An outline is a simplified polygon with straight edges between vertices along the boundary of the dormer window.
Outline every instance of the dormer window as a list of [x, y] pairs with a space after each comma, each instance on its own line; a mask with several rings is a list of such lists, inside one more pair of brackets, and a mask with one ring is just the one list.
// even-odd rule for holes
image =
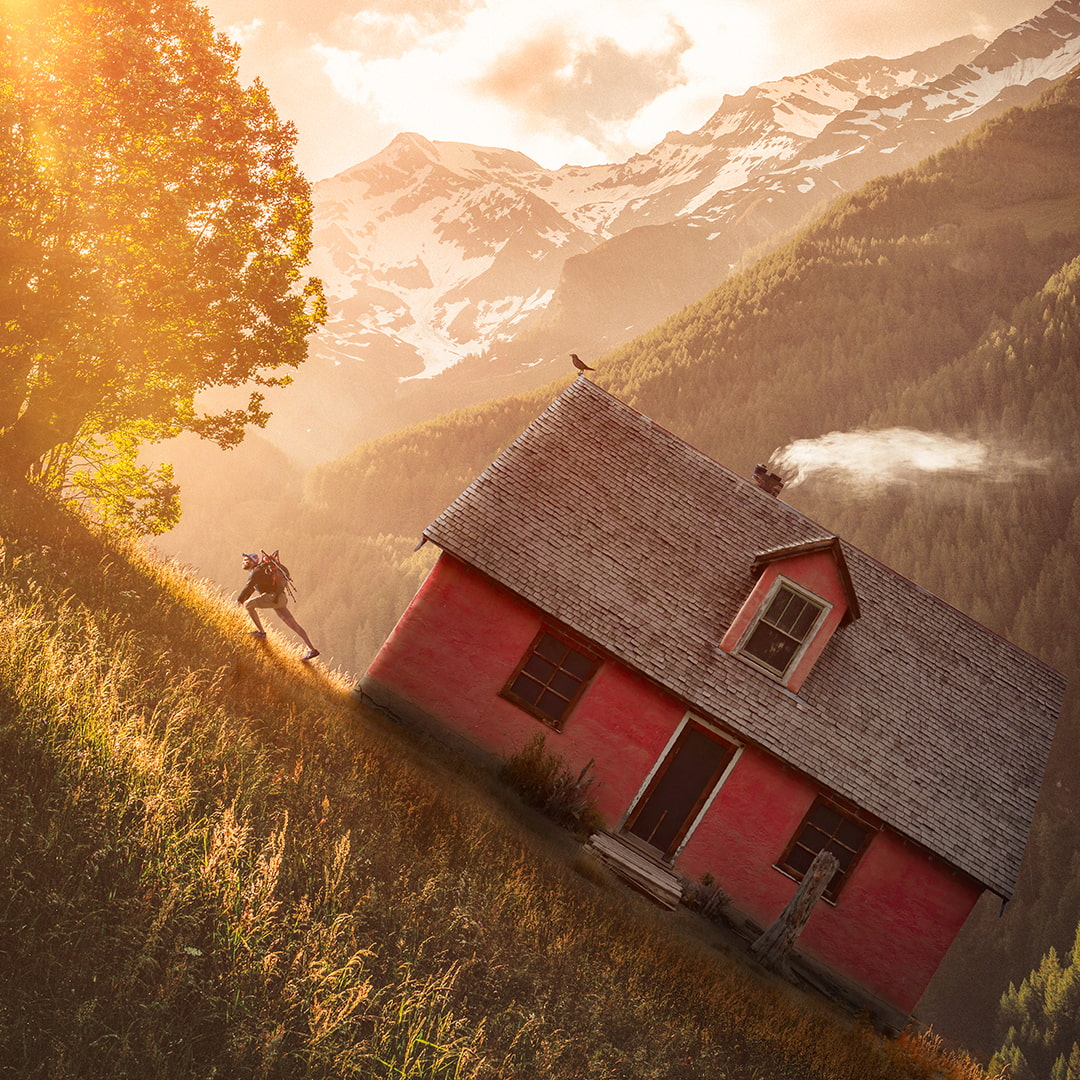
[[781, 581], [773, 596], [749, 631], [739, 650], [740, 654], [782, 678], [786, 675], [810, 638], [812, 632], [827, 611], [826, 604]]
[[832, 537], [757, 553], [750, 570], [758, 579], [720, 641], [720, 647], [797, 693], [837, 630], [859, 617], [859, 606], [838, 538]]

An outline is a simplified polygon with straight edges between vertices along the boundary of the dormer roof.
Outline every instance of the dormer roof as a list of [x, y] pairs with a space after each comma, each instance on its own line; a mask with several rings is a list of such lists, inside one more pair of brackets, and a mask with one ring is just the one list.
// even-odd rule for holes
[[[1004, 897], [1012, 894], [1064, 692], [1063, 676], [716, 462], [584, 378], [578, 378], [425, 530], [425, 537], [570, 627], [698, 712], [784, 761], [959, 868]], [[862, 617], [834, 633], [797, 695], [718, 646], [753, 585], [755, 560], [826, 541], [845, 566]]]
[[835, 535], [791, 545], [787, 545], [760, 552], [755, 555], [751, 568], [757, 574], [766, 566], [779, 562], [823, 551], [830, 553], [835, 561], [838, 578], [843, 588], [847, 603], [847, 609], [841, 621], [842, 626], [859, 618], [861, 612], [858, 600], [844, 556], [840, 538]]

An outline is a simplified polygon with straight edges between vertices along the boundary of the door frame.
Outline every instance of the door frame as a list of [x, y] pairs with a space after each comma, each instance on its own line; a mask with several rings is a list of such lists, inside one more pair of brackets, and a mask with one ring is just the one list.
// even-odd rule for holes
[[[732, 735], [694, 714], [687, 712], [676, 726], [668, 741], [647, 774], [618, 825], [618, 834], [631, 842], [645, 845], [652, 851], [658, 853], [662, 861], [673, 864], [679, 857], [712, 804], [716, 796], [727, 780], [742, 754], [745, 745]], [[689, 815], [683, 832], [669, 856], [658, 849], [627, 830], [627, 825], [651, 795], [665, 772], [670, 757], [685, 731], [691, 724], [699, 728], [718, 741], [733, 747], [733, 752], [714, 784], [701, 796], [696, 810]]]

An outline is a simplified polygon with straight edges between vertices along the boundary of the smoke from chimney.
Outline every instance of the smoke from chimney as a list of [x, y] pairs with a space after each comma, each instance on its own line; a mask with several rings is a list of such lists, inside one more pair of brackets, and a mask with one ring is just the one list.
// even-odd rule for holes
[[896, 483], [911, 483], [933, 475], [962, 475], [989, 481], [1011, 480], [1024, 473], [1045, 470], [1049, 463], [1018, 452], [997, 447], [974, 439], [902, 428], [876, 430], [860, 429], [849, 432], [834, 431], [816, 438], [798, 440], [774, 452], [769, 461], [769, 468], [784, 475], [787, 486], [792, 487], [812, 478], [846, 484], [864, 490]]

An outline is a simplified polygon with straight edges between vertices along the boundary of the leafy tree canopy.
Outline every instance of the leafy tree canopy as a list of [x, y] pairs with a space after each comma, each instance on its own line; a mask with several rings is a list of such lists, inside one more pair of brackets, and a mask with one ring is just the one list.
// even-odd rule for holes
[[[191, 430], [226, 447], [239, 442], [247, 425], [267, 422], [261, 387], [285, 384], [306, 355], [306, 338], [326, 317], [320, 282], [300, 275], [310, 250], [311, 189], [294, 162], [295, 130], [278, 118], [260, 82], [245, 88], [237, 81], [237, 47], [215, 32], [206, 11], [187, 0], [0, 0], [0, 461], [9, 473], [69, 478], [109, 441], [121, 446]], [[196, 399], [203, 391], [245, 385], [246, 404], [205, 414]]]

